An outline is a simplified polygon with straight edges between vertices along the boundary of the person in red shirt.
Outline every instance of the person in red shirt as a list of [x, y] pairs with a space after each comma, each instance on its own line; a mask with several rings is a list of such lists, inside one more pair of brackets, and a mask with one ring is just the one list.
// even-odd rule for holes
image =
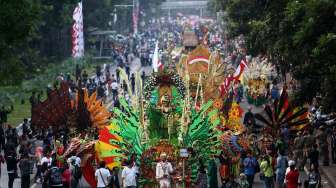
[[301, 184], [299, 178], [300, 175], [299, 172], [295, 167], [295, 162], [291, 160], [288, 162], [289, 170], [286, 174], [285, 176], [285, 180], [286, 188], [298, 188], [300, 185]]
[[63, 170], [64, 170], [62, 174], [63, 187], [66, 188], [70, 188], [71, 184], [70, 186], [71, 182], [71, 174], [68, 163], [65, 163], [64, 166]]

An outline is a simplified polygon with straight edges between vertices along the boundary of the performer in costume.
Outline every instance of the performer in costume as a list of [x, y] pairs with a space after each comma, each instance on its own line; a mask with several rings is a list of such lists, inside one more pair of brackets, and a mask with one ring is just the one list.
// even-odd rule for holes
[[170, 182], [170, 175], [173, 171], [173, 169], [171, 163], [167, 161], [167, 157], [166, 153], [161, 153], [160, 158], [160, 162], [157, 163], [156, 168], [156, 178], [159, 183], [160, 187], [161, 188], [169, 188], [171, 187]]

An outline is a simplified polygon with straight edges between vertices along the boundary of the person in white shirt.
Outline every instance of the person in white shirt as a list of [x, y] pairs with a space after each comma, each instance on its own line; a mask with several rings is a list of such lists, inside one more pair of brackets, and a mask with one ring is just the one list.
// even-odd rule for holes
[[98, 168], [95, 172], [95, 177], [97, 181], [97, 188], [106, 188], [109, 184], [111, 177], [110, 171], [109, 170], [105, 168], [105, 161], [101, 161], [99, 164], [99, 170]]
[[127, 161], [126, 164], [128, 166], [125, 166], [122, 172], [122, 176], [121, 174], [122, 180], [122, 187], [125, 188], [136, 188], [136, 180], [137, 172], [135, 168], [133, 167], [133, 163], [131, 161]]
[[116, 80], [112, 80], [111, 87], [113, 99], [115, 101], [118, 95], [118, 88], [119, 86]]
[[45, 154], [45, 156], [41, 158], [41, 162], [40, 162], [42, 166], [44, 163], [47, 163], [47, 166], [50, 167], [52, 162], [52, 157], [51, 159], [50, 154]]
[[160, 188], [169, 188], [171, 187], [170, 182], [170, 174], [173, 173], [173, 169], [171, 163], [167, 161], [167, 157], [166, 153], [161, 153], [160, 157], [161, 161], [157, 163], [156, 168], [156, 178], [160, 185]]

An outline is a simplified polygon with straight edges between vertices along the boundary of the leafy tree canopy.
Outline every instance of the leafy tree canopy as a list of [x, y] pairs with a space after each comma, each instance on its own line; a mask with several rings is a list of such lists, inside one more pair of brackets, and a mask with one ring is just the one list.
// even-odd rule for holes
[[[235, 36], [239, 34], [244, 34], [247, 39], [248, 49], [251, 54], [266, 53], [282, 70], [286, 72], [290, 71], [300, 84], [300, 88], [295, 95], [298, 102], [304, 102], [309, 101], [318, 93], [322, 94], [324, 102], [324, 106], [331, 111], [335, 111], [336, 96], [332, 94], [335, 90], [334, 84], [336, 80], [335, 76], [336, 72], [334, 63], [336, 56], [336, 1], [332, 0], [286, 0], [282, 1], [274, 0], [232, 0], [226, 1], [225, 5], [221, 10], [227, 11], [229, 23], [228, 24], [231, 36]], [[221, 4], [222, 0], [213, 0], [213, 3]]]
[[78, 0], [60, 0], [56, 1], [50, 0], [15, 0], [7, 1], [1, 0], [0, 5], [0, 85], [18, 85], [23, 79], [31, 77], [33, 73], [37, 72], [45, 65], [47, 61], [53, 61], [53, 57], [61, 58], [70, 55], [69, 45], [72, 40], [68, 41], [71, 36], [71, 17], [73, 9]]

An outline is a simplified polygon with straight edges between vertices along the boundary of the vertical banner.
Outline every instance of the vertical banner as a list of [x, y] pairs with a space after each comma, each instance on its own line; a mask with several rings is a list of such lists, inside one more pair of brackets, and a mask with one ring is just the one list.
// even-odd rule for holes
[[75, 58], [82, 58], [84, 55], [84, 43], [83, 24], [83, 19], [82, 6], [82, 2], [79, 2], [73, 13], [73, 17], [74, 23], [72, 27], [72, 56]]
[[138, 29], [139, 15], [139, 9], [140, 11], [139, 4], [139, 0], [133, 0], [133, 15], [132, 13], [133, 21], [133, 30], [136, 35], [138, 33]]
[[159, 68], [161, 70], [163, 69], [163, 65], [160, 60], [159, 53], [158, 41], [156, 41], [156, 43], [154, 53], [152, 59], [152, 65], [154, 72], [158, 72]]
[[114, 8], [113, 19], [114, 24], [118, 23], [117, 22], [117, 18], [118, 20], [117, 16], [117, 12], [116, 8]]

